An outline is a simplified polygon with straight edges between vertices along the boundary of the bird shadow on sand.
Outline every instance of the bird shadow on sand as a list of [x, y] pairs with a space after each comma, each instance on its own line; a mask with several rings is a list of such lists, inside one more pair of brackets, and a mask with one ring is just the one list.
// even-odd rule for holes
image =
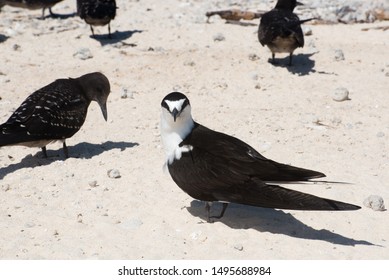
[[[120, 149], [120, 151], [124, 151], [128, 148], [132, 148], [139, 145], [138, 143], [126, 142], [116, 142], [108, 141], [101, 144], [94, 144], [83, 142], [78, 144], [74, 146], [68, 146], [69, 153], [69, 157], [72, 158], [90, 159], [107, 151], [115, 149]], [[0, 179], [2, 179], [7, 175], [24, 168], [34, 168], [34, 167], [50, 165], [52, 163], [58, 160], [66, 160], [62, 148], [55, 151], [49, 149], [47, 150], [48, 158], [44, 158], [40, 151], [34, 156], [30, 154], [23, 158], [20, 162], [11, 164], [6, 167], [0, 168]]]
[[[310, 54], [303, 54], [293, 55], [292, 61], [292, 65], [290, 67], [289, 62], [289, 56], [287, 56], [283, 58], [275, 58], [275, 63], [272, 64], [276, 67], [280, 67], [285, 68], [290, 72], [293, 74], [296, 74], [300, 76], [309, 75], [310, 73], [314, 73], [317, 72], [313, 69], [315, 65], [315, 61], [310, 58], [311, 56], [315, 54], [316, 53], [312, 53]], [[271, 63], [271, 59], [269, 59], [270, 64]]]
[[116, 31], [113, 33], [111, 33], [111, 37], [110, 39], [108, 34], [100, 34], [90, 35], [90, 38], [94, 39], [100, 42], [101, 46], [103, 46], [111, 44], [115, 44], [121, 42], [126, 46], [134, 47], [137, 45], [135, 44], [131, 44], [123, 42], [125, 40], [130, 38], [136, 33], [141, 33], [144, 31], [140, 30], [130, 30], [128, 31]]
[[76, 16], [78, 14], [75, 12], [67, 14], [59, 14], [55, 13], [46, 15], [42, 18], [42, 17], [38, 19], [45, 20], [50, 18], [55, 19], [66, 19], [71, 18]]
[[5, 42], [9, 37], [5, 35], [1, 34], [0, 35], [0, 43]]
[[[275, 234], [281, 234], [296, 238], [325, 241], [333, 244], [349, 246], [361, 245], [380, 246], [364, 240], [357, 240], [343, 236], [325, 229], [317, 230], [303, 223], [290, 214], [280, 210], [242, 205], [231, 203], [226, 211], [225, 215], [220, 219], [213, 219], [213, 221], [222, 223], [233, 229], [254, 229], [260, 232], [267, 232]], [[207, 221], [205, 206], [204, 202], [195, 200], [191, 202], [191, 206], [186, 208], [189, 213], [201, 219], [205, 222]], [[221, 205], [218, 203], [214, 203], [211, 209], [211, 215], [218, 215], [221, 210]]]

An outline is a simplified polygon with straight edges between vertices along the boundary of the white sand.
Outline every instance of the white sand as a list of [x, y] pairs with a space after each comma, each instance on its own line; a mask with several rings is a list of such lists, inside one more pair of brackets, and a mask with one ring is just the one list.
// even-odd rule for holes
[[[190, 97], [194, 119], [213, 129], [237, 136], [271, 159], [324, 172], [329, 181], [343, 181], [351, 184], [321, 184], [291, 185], [287, 187], [325, 197], [361, 205], [366, 197], [373, 194], [380, 195], [389, 204], [389, 33], [381, 30], [360, 31], [365, 27], [382, 26], [386, 23], [358, 25], [310, 25], [314, 35], [306, 37], [306, 47], [295, 51], [293, 68], [283, 67], [288, 61], [287, 55], [278, 55], [281, 59], [279, 67], [268, 63], [270, 52], [259, 44], [256, 34], [258, 19], [253, 26], [230, 25], [215, 16], [208, 25], [204, 23], [205, 6], [198, 1], [191, 5], [184, 1], [136, 1], [118, 0], [118, 14], [112, 25], [114, 36], [135, 47], [90, 38], [89, 26], [78, 18], [37, 20], [41, 12], [4, 7], [0, 18], [0, 34], [9, 35], [8, 39], [0, 44], [0, 121], [4, 122], [28, 95], [58, 78], [75, 77], [94, 71], [102, 71], [110, 79], [112, 92], [108, 104], [108, 122], [105, 123], [97, 103], [90, 104], [88, 117], [81, 131], [67, 141], [71, 158], [65, 160], [60, 144], [48, 145], [49, 159], [43, 159], [39, 149], [20, 147], [0, 147], [0, 259], [385, 259], [389, 258], [389, 243], [388, 211], [377, 212], [365, 207], [358, 211], [334, 212], [286, 211], [231, 205], [222, 219], [212, 224], [205, 223], [205, 206], [182, 192], [162, 169], [164, 157], [159, 134], [160, 102], [165, 95], [176, 89]], [[337, 87], [347, 87], [351, 101], [333, 102], [332, 95]], [[65, 1], [52, 9], [59, 14], [75, 12], [75, 1]], [[84, 61], [72, 56], [81, 48], [89, 48], [94, 57]], [[113, 168], [120, 170], [121, 178], [114, 179], [107, 177], [107, 171]], [[335, 49], [344, 51], [345, 61], [335, 61]], [[219, 33], [225, 35], [225, 41], [215, 42], [212, 37]], [[108, 27], [96, 27], [96, 34], [106, 34]], [[121, 99], [122, 89], [127, 89], [132, 98]], [[260, 59], [253, 61], [248, 58], [255, 53]], [[95, 188], [88, 184], [93, 180], [98, 181]]]

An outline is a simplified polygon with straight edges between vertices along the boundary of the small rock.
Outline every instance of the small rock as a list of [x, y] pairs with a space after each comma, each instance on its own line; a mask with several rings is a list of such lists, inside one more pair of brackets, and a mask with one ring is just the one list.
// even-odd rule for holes
[[73, 56], [82, 60], [84, 60], [88, 59], [93, 58], [93, 56], [89, 48], [80, 48], [77, 52], [73, 54]]
[[89, 186], [93, 188], [96, 187], [97, 187], [97, 181], [95, 180], [88, 182]]
[[191, 66], [192, 67], [196, 65], [197, 64], [193, 61], [186, 61], [185, 63], [184, 61], [184, 66]]
[[4, 192], [6, 192], [10, 190], [10, 185], [8, 184], [4, 184], [6, 185], [2, 185], [1, 188]]
[[363, 203], [366, 207], [371, 208], [375, 211], [384, 211], [385, 209], [384, 201], [382, 197], [377, 195], [371, 195], [365, 199]]
[[261, 89], [261, 86], [258, 82], [255, 86], [255, 89]]
[[83, 221], [83, 216], [81, 213], [77, 215], [77, 221], [78, 223], [82, 223]]
[[252, 80], [258, 80], [258, 78], [259, 78], [257, 73], [256, 72], [252, 72], [251, 74], [250, 72], [250, 76]]
[[26, 228], [30, 228], [35, 227], [35, 223], [31, 222], [27, 222], [25, 225]]
[[194, 240], [196, 240], [201, 236], [202, 232], [203, 231], [198, 231], [191, 233], [190, 237]]
[[12, 47], [14, 51], [16, 51], [20, 50], [21, 46], [17, 44], [14, 44]]
[[312, 29], [308, 26], [303, 26], [303, 32], [305, 36], [309, 36], [313, 34]]
[[344, 54], [342, 50], [340, 49], [336, 49], [335, 52], [334, 58], [336, 61], [340, 61], [345, 60]]
[[257, 54], [253, 53], [250, 53], [248, 57], [250, 59], [248, 60], [255, 61], [260, 59], [260, 58]]
[[217, 33], [217, 34], [213, 36], [213, 40], [216, 41], [225, 41], [225, 36], [221, 33]]
[[349, 92], [348, 89], [341, 87], [336, 89], [335, 90], [332, 96], [332, 99], [335, 101], [342, 102], [340, 101], [350, 100], [349, 96]]
[[243, 246], [240, 244], [235, 244], [234, 247], [234, 249], [239, 250], [237, 251], [242, 251], [243, 250]]
[[122, 99], [126, 99], [128, 96], [128, 90], [125, 88], [122, 89], [121, 97]]
[[120, 178], [121, 176], [119, 170], [115, 169], [111, 169], [107, 171], [107, 174], [109, 178]]

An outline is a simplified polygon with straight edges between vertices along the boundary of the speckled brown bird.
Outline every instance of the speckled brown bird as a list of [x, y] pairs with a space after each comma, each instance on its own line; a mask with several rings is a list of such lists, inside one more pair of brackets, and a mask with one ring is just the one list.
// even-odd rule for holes
[[55, 16], [57, 15], [53, 13], [51, 9], [53, 6], [59, 2], [64, 1], [62, 0], [0, 0], [0, 7], [6, 5], [12, 6], [13, 7], [24, 8], [32, 10], [38, 9], [42, 9], [42, 18], [44, 18], [45, 10], [48, 9], [51, 16]]
[[300, 20], [299, 18], [293, 11], [297, 4], [303, 5], [295, 0], [278, 0], [274, 9], [264, 14], [261, 18], [258, 30], [258, 39], [262, 46], [266, 45], [272, 51], [272, 63], [275, 63], [275, 53], [289, 53], [289, 65], [292, 65], [292, 54], [296, 48], [304, 46], [304, 36], [301, 27], [302, 23], [312, 20], [312, 18], [303, 20]]
[[77, 13], [81, 19], [85, 20], [86, 23], [90, 25], [90, 28], [93, 36], [95, 36], [93, 26], [103, 26], [108, 24], [108, 28], [109, 38], [111, 38], [111, 34], [110, 21], [114, 19], [116, 15], [116, 10], [117, 8], [115, 0], [77, 0]]
[[106, 104], [108, 96], [110, 92], [110, 83], [106, 76], [98, 72], [93, 72], [77, 78], [59, 79], [40, 89], [31, 94], [10, 117], [7, 121], [0, 126], [0, 146], [19, 145], [30, 147], [41, 147], [44, 155], [47, 158], [46, 145], [54, 141], [63, 141], [63, 146], [65, 157], [68, 157], [68, 150], [65, 141], [79, 131], [85, 120], [87, 115], [87, 111], [91, 101], [96, 101], [99, 105], [105, 120], [107, 120], [107, 109]]

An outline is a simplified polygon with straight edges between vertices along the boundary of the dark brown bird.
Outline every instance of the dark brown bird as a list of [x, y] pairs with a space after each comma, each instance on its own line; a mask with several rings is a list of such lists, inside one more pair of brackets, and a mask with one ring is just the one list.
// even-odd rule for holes
[[13, 7], [24, 8], [32, 10], [38, 9], [42, 9], [42, 18], [44, 18], [45, 10], [48, 9], [51, 16], [58, 16], [52, 12], [51, 8], [56, 4], [64, 0], [0, 0], [0, 9], [2, 7], [1, 6], [8, 5]]
[[98, 72], [93, 72], [77, 78], [59, 79], [31, 94], [10, 117], [4, 124], [0, 125], [0, 146], [19, 145], [30, 147], [41, 147], [44, 155], [47, 158], [46, 145], [57, 140], [63, 141], [63, 146], [65, 157], [68, 157], [68, 150], [65, 141], [79, 131], [85, 120], [87, 115], [87, 111], [91, 101], [95, 101], [99, 104], [105, 120], [107, 120], [107, 111], [106, 104], [108, 96], [110, 92], [110, 84], [106, 76]]
[[103, 26], [108, 24], [108, 28], [109, 38], [111, 38], [111, 34], [110, 21], [114, 19], [116, 15], [116, 10], [117, 8], [115, 0], [77, 0], [77, 13], [81, 19], [85, 20], [86, 23], [90, 25], [90, 28], [93, 36], [95, 36], [93, 26]]
[[206, 202], [208, 218], [210, 222], [210, 203], [218, 201], [223, 203], [223, 209], [220, 215], [214, 218], [221, 218], [230, 202], [261, 207], [297, 210], [319, 210], [323, 211], [356, 210], [361, 208], [355, 205], [319, 197], [278, 186], [275, 182], [296, 182], [325, 177], [323, 173], [311, 170], [279, 163], [266, 158], [260, 154], [252, 147], [237, 138], [210, 129], [196, 122], [192, 119], [189, 99], [183, 93], [174, 92], [167, 95], [161, 102], [162, 111], [161, 118], [161, 134], [163, 143], [167, 156], [166, 166], [174, 182], [184, 191], [193, 198]]
[[304, 47], [304, 36], [301, 27], [302, 23], [312, 20], [313, 19], [300, 20], [298, 16], [292, 12], [297, 5], [303, 5], [295, 0], [278, 0], [274, 9], [264, 14], [261, 18], [258, 31], [258, 39], [262, 46], [267, 45], [272, 53], [272, 63], [275, 63], [275, 53], [289, 53], [289, 65], [292, 65], [292, 55], [294, 50], [298, 47]]

